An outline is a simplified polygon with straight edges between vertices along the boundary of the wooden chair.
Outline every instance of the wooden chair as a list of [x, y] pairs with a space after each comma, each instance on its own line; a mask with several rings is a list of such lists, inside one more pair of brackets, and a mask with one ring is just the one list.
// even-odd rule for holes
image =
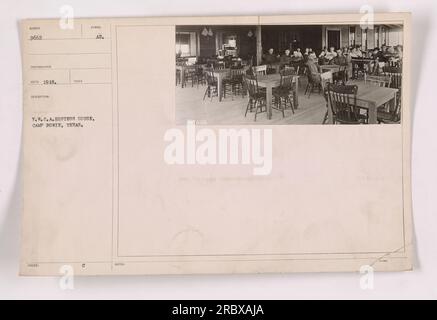
[[389, 76], [378, 76], [368, 75], [366, 74], [364, 79], [365, 81], [365, 83], [376, 86], [381, 87], [385, 87], [389, 88], [391, 84], [391, 77]]
[[391, 72], [394, 71], [401, 71], [397, 68], [393, 69], [391, 68], [385, 69], [390, 71], [384, 71], [382, 75], [390, 77], [390, 86], [391, 88], [395, 88], [400, 90], [402, 87], [402, 72]]
[[194, 81], [197, 85], [197, 89], [199, 86], [199, 84], [204, 85], [206, 82], [206, 78], [204, 70], [202, 66], [198, 65], [196, 65], [192, 80], [193, 83]]
[[292, 66], [285, 65], [283, 69], [284, 70], [291, 70], [291, 71], [294, 75], [298, 75], [299, 73], [300, 66], [297, 66], [296, 68]]
[[266, 75], [267, 73], [267, 65], [259, 65], [261, 66], [257, 66], [253, 67], [254, 72], [259, 75]]
[[203, 100], [205, 100], [206, 96], [210, 97], [212, 102], [213, 96], [218, 96], [218, 84], [217, 80], [214, 76], [213, 71], [209, 70], [207, 71], [205, 71], [205, 72], [207, 87], [204, 94]]
[[244, 69], [242, 68], [231, 68], [230, 71], [230, 77], [226, 79], [223, 79], [223, 87], [224, 97], [226, 97], [226, 95], [229, 91], [233, 100], [235, 94], [236, 96], [239, 92], [243, 97], [244, 95], [244, 88], [243, 79]]
[[384, 70], [383, 75], [389, 77], [390, 77], [390, 88], [393, 88], [398, 90], [396, 94], [396, 105], [394, 109], [388, 111], [393, 112], [397, 109], [399, 113], [400, 111], [401, 102], [402, 96], [402, 70], [401, 68], [391, 67], [385, 67]]
[[326, 111], [322, 124], [326, 124], [326, 121], [327, 123], [329, 117], [328, 114], [329, 103], [328, 90], [328, 83], [333, 83], [333, 77], [332, 72], [324, 72], [323, 74], [322, 72], [320, 76], [321, 80], [321, 86], [325, 100], [326, 104]]
[[186, 83], [182, 83], [182, 87], [186, 87], [187, 83], [191, 80], [191, 83], [192, 87], [194, 86], [196, 69], [194, 66], [188, 66], [184, 68], [184, 82]]
[[343, 66], [339, 66], [339, 71], [334, 75], [333, 76], [333, 82], [335, 83], [339, 83], [344, 84], [348, 81], [347, 70], [347, 65], [341, 65]]
[[283, 117], [285, 117], [285, 113], [284, 110], [287, 109], [287, 103], [289, 103], [291, 110], [294, 115], [294, 105], [295, 97], [296, 93], [294, 89], [294, 77], [295, 75], [293, 70], [287, 70], [285, 69], [280, 72], [281, 78], [280, 82], [280, 86], [273, 91], [274, 102], [273, 108], [282, 112]]
[[251, 75], [247, 73], [244, 77], [249, 96], [249, 100], [246, 108], [245, 117], [246, 117], [248, 111], [251, 112], [255, 108], [255, 114], [254, 121], [256, 121], [257, 115], [259, 113], [267, 111], [266, 102], [266, 97], [265, 92], [261, 92], [259, 89], [257, 80], [256, 76]]
[[176, 87], [180, 82], [181, 84], [181, 70], [177, 69], [176, 70], [176, 75], [175, 73], [176, 79]]
[[366, 60], [368, 61], [361, 59], [352, 59], [352, 63], [353, 67], [352, 77], [355, 79], [357, 79], [361, 78], [361, 74], [364, 78], [364, 75], [370, 71], [369, 68], [370, 68], [369, 64], [370, 64], [372, 60]]
[[400, 123], [401, 119], [401, 109], [402, 101], [401, 103], [402, 95], [402, 69], [397, 67], [385, 67], [383, 73], [386, 77], [390, 78], [390, 83], [389, 87], [393, 88], [398, 89], [396, 96], [396, 105], [391, 110], [388, 106], [379, 107], [377, 113], [377, 121], [380, 123]]
[[394, 109], [395, 110], [389, 110], [389, 111], [378, 109], [377, 114], [377, 119], [378, 123], [382, 123], [391, 124], [400, 123], [401, 119], [401, 104], [397, 103]]
[[388, 67], [392, 67], [399, 68], [401, 67], [401, 62], [400, 60], [396, 60], [394, 61], [392, 60], [387, 63]]
[[368, 123], [368, 111], [364, 115], [360, 113], [360, 110], [363, 109], [367, 111], [367, 109], [358, 107], [357, 104], [357, 95], [358, 87], [355, 85], [339, 85], [328, 83], [327, 88], [329, 100], [333, 116], [333, 120], [334, 124], [338, 123], [343, 124], [357, 124]]
[[213, 69], [216, 70], [221, 70], [225, 69], [225, 63], [221, 61], [219, 62], [217, 62], [213, 64]]

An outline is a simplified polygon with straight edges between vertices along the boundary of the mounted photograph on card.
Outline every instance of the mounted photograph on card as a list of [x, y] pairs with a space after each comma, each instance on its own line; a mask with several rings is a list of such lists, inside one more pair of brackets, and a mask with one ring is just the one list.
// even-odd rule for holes
[[351, 14], [261, 16], [98, 18], [74, 19], [74, 28], [66, 27], [54, 19], [34, 19], [21, 21], [23, 76], [23, 200], [21, 260], [21, 275], [56, 275], [67, 267], [79, 275], [176, 274], [303, 272], [382, 271], [401, 271], [413, 269], [410, 156], [411, 125], [410, 102], [411, 21], [409, 13], [380, 13], [375, 15]]

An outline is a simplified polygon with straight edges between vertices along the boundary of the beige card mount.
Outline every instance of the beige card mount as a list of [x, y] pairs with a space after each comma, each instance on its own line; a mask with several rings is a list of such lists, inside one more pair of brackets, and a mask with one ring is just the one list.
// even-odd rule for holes
[[140, 18], [108, 18], [60, 20], [24, 20], [20, 23], [23, 65], [23, 194], [21, 275], [58, 275], [68, 268], [78, 275], [310, 272], [358, 271], [366, 266], [378, 271], [399, 271], [412, 269], [412, 232], [410, 158], [410, 15], [402, 13], [376, 14], [363, 23], [363, 15], [350, 14], [277, 16]]

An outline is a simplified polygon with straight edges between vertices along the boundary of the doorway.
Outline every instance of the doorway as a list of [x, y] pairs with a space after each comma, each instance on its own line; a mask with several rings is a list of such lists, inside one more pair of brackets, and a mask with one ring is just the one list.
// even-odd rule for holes
[[340, 30], [327, 30], [327, 48], [334, 47], [335, 49], [339, 49], [341, 45], [340, 35], [341, 36]]

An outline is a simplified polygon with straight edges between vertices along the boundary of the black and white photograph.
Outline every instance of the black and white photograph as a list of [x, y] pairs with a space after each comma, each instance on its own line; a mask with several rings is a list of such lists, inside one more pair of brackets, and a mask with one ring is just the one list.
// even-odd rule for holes
[[375, 24], [357, 25], [184, 25], [176, 26], [175, 47], [176, 124], [184, 124], [189, 120], [211, 125], [250, 124], [275, 125], [312, 124], [400, 124], [402, 116], [402, 93], [403, 28], [401, 24]]

